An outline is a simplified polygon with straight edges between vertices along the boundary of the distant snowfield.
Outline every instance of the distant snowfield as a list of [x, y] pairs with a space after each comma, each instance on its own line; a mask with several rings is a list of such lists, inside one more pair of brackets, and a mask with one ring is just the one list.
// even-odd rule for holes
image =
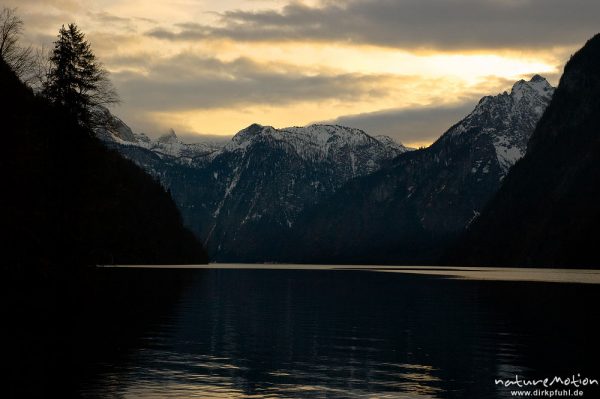
[[295, 264], [243, 264], [216, 263], [205, 265], [132, 265], [98, 266], [102, 267], [162, 269], [231, 269], [268, 270], [326, 270], [383, 272], [435, 276], [442, 278], [478, 280], [540, 282], [590, 284], [600, 284], [600, 270], [582, 269], [550, 269], [528, 268], [496, 268], [476, 267], [392, 266], [368, 265], [317, 265]]

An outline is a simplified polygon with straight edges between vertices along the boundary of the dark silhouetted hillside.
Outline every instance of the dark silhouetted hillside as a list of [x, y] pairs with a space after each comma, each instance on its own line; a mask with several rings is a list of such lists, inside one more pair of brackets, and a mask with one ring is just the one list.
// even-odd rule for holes
[[[34, 397], [82, 397], [77, 386], [91, 371], [81, 365], [112, 361], [117, 357], [127, 355], [140, 328], [174, 302], [188, 277], [160, 271], [109, 269], [84, 266], [111, 263], [127, 264], [204, 263], [207, 258], [202, 246], [183, 225], [177, 209], [167, 192], [140, 168], [104, 146], [61, 111], [27, 89], [4, 63], [0, 61], [0, 121], [3, 152], [0, 165], [5, 177], [2, 181], [2, 264], [0, 285], [4, 339], [1, 348], [6, 366], [3, 398]], [[148, 314], [140, 315], [131, 311], [130, 303], [148, 303]]]
[[0, 67], [2, 145], [1, 169], [5, 174], [3, 185], [2, 221], [5, 237], [4, 264], [8, 266], [74, 266], [94, 264], [171, 263], [203, 263], [207, 261], [206, 255], [199, 242], [183, 227], [179, 213], [168, 193], [141, 169], [115, 152], [106, 149], [100, 142], [63, 112], [42, 98], [36, 96], [20, 82], [3, 61]]
[[600, 224], [600, 34], [594, 37], [572, 57], [565, 67], [563, 76], [551, 102], [531, 138], [525, 157], [512, 168], [500, 190], [458, 244], [444, 259], [444, 263], [501, 266], [571, 267], [598, 267], [598, 231]]

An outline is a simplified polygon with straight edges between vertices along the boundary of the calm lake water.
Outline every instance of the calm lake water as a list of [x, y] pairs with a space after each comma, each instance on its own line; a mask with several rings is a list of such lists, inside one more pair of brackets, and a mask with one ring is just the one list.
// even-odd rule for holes
[[[118, 299], [114, 312], [106, 312], [100, 319], [104, 333], [81, 344], [79, 395], [91, 398], [458, 398], [509, 398], [513, 389], [495, 385], [495, 379], [572, 377], [572, 375], [600, 379], [599, 314], [600, 282], [598, 272], [492, 270], [425, 268], [376, 268], [385, 271], [321, 267], [311, 270], [274, 266], [257, 269], [220, 265], [196, 270], [105, 269], [106, 281], [127, 279], [132, 297]], [[598, 386], [580, 388], [588, 398], [600, 397]], [[164, 286], [174, 273], [181, 273], [175, 285]]]

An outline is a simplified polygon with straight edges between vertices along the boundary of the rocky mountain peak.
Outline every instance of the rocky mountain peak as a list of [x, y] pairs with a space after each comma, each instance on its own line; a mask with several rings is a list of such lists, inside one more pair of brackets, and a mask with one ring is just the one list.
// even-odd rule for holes
[[159, 137], [157, 140], [158, 143], [167, 144], [171, 144], [175, 143], [179, 141], [177, 136], [174, 130], [171, 127], [167, 133]]
[[274, 128], [270, 126], [264, 126], [257, 123], [254, 123], [236, 133], [228, 144], [224, 148], [225, 151], [231, 151], [242, 150], [244, 149], [256, 141], [258, 137], [263, 137], [269, 133], [269, 131], [274, 130]]
[[468, 142], [473, 147], [493, 149], [497, 156], [497, 160], [504, 176], [510, 167], [525, 154], [529, 139], [538, 121], [551, 100], [554, 90], [547, 80], [539, 75], [535, 75], [529, 81], [519, 80], [513, 86], [510, 94], [505, 92], [494, 96], [487, 96], [481, 99], [473, 111], [461, 121], [455, 125], [439, 140], [443, 143], [449, 143], [457, 140], [461, 143]]
[[378, 153], [387, 152], [383, 157], [388, 158], [392, 152], [397, 153], [406, 152], [407, 148], [395, 142], [390, 137], [374, 137], [359, 129], [339, 125], [315, 124], [302, 127], [297, 126], [278, 129], [271, 126], [264, 126], [257, 124], [252, 124], [235, 135], [232, 140], [223, 150], [228, 151], [245, 151], [248, 147], [257, 143], [265, 143], [274, 148], [283, 148], [294, 153], [307, 160], [324, 159], [334, 156], [341, 151], [345, 152], [362, 151], [369, 147], [377, 163], [380, 157]]
[[511, 92], [511, 97], [517, 102], [521, 100], [525, 96], [530, 95], [547, 99], [550, 99], [554, 91], [554, 89], [544, 77], [536, 74], [529, 81], [521, 80], [517, 81], [513, 86]]
[[[598, 267], [597, 232], [600, 221], [599, 203], [600, 198], [598, 165], [600, 161], [600, 33], [587, 42], [585, 46], [574, 54], [566, 65], [557, 90], [530, 137], [526, 155], [507, 175], [500, 189], [444, 261], [451, 264], [514, 267]], [[541, 86], [545, 84], [536, 79]]]

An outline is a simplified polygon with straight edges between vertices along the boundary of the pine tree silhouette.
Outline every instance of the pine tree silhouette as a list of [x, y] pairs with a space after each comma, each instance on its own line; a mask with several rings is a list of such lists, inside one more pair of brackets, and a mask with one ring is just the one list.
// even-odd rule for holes
[[107, 105], [119, 102], [118, 97], [108, 78], [108, 73], [97, 60], [83, 34], [75, 24], [71, 23], [66, 27], [62, 25], [50, 59], [52, 66], [48, 74], [43, 91], [44, 95], [54, 102], [62, 106], [84, 126], [90, 126], [94, 124], [94, 106]]

